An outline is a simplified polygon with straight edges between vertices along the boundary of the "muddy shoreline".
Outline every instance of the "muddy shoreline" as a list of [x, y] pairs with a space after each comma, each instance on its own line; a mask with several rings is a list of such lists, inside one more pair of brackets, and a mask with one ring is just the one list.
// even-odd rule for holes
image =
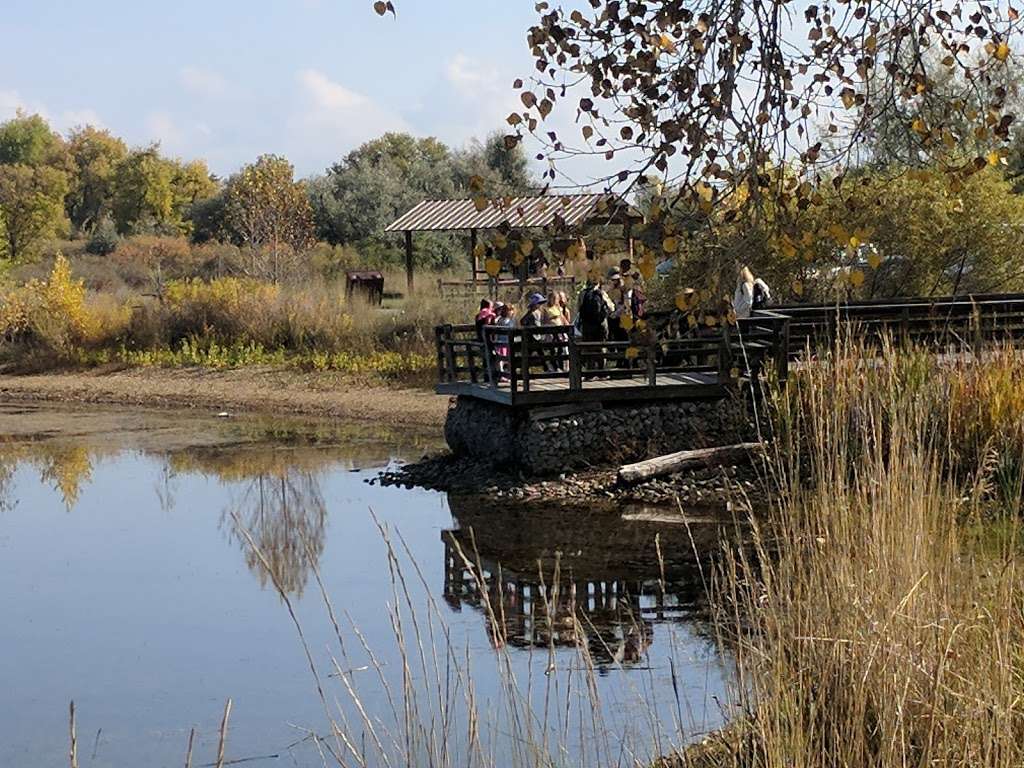
[[449, 401], [428, 390], [358, 380], [331, 372], [307, 372], [260, 366], [219, 370], [199, 368], [103, 368], [18, 375], [0, 374], [0, 400], [11, 402], [43, 402], [116, 405], [153, 408], [199, 409], [217, 412], [239, 412], [322, 417], [373, 422], [389, 426], [437, 427], [440, 435]]
[[[450, 401], [425, 389], [402, 388], [356, 380], [331, 373], [312, 373], [268, 367], [251, 367], [242, 369], [218, 370], [195, 368], [111, 368], [24, 375], [0, 374], [0, 401], [104, 406], [331, 418], [398, 428], [414, 428], [419, 432], [436, 429], [439, 440]], [[485, 496], [493, 500], [546, 501], [587, 504], [599, 502], [689, 508], [748, 508], [762, 502], [764, 484], [756, 467], [749, 464], [701, 467], [632, 485], [619, 484], [614, 467], [586, 468], [542, 478], [441, 451], [381, 474], [372, 481], [385, 485], [414, 486], [460, 494]]]

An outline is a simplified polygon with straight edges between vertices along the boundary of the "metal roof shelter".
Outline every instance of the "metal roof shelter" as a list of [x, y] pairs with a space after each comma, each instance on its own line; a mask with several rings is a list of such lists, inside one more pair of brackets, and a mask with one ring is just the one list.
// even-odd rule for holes
[[[407, 282], [411, 291], [413, 283], [413, 256], [412, 233], [419, 231], [469, 232], [471, 237], [471, 250], [475, 248], [477, 231], [496, 229], [504, 225], [513, 229], [599, 225], [622, 225], [628, 230], [632, 224], [642, 221], [642, 217], [619, 196], [606, 193], [499, 197], [488, 201], [487, 208], [478, 211], [475, 199], [428, 199], [421, 202], [385, 228], [385, 232], [405, 232]], [[479, 269], [474, 255], [473, 260], [473, 278], [474, 282]]]

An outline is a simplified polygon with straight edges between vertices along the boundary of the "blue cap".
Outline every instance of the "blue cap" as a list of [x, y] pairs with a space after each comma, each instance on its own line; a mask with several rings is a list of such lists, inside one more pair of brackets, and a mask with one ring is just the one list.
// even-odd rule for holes
[[546, 303], [546, 298], [542, 294], [538, 293], [533, 293], [529, 298], [529, 306], [533, 306], [541, 304]]

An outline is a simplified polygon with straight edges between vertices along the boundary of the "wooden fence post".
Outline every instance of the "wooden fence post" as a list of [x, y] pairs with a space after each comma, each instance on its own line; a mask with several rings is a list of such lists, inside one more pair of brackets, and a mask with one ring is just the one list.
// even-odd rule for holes
[[650, 387], [655, 387], [657, 383], [656, 378], [656, 352], [657, 348], [656, 340], [656, 336], [653, 330], [649, 328], [648, 333], [647, 356], [646, 360], [647, 376], [647, 382]]
[[452, 325], [447, 323], [444, 327], [444, 334], [446, 338], [446, 342], [444, 345], [444, 354], [448, 372], [448, 380], [452, 382], [457, 381], [457, 376], [455, 358], [453, 345], [454, 341], [452, 337]]
[[790, 320], [788, 317], [780, 320], [776, 319], [774, 322], [775, 327], [774, 340], [776, 347], [775, 351], [776, 359], [776, 371], [779, 382], [785, 382], [788, 378], [790, 335]]
[[524, 392], [529, 392], [530, 388], [530, 345], [531, 329], [528, 327], [522, 329], [522, 347], [521, 374], [522, 388]]
[[516, 360], [517, 354], [517, 340], [516, 335], [522, 332], [518, 330], [510, 329], [508, 333], [508, 341], [507, 345], [508, 355], [510, 398], [513, 402], [518, 388], [519, 376], [519, 367]]
[[486, 367], [485, 376], [485, 380], [493, 386], [497, 386], [497, 366], [494, 361], [491, 352], [494, 335], [491, 328], [483, 326], [483, 351], [484, 363]]
[[439, 325], [435, 327], [437, 360], [439, 381], [444, 382], [448, 381], [448, 378], [445, 365], [443, 336], [444, 330], [443, 326]]
[[478, 380], [476, 362], [476, 354], [471, 341], [465, 345], [466, 352], [467, 368], [469, 369], [470, 381], [477, 384]]
[[719, 349], [718, 371], [720, 384], [727, 380], [731, 379], [732, 363], [731, 335], [728, 323], [721, 323], [722, 334]]
[[570, 328], [569, 334], [568, 355], [569, 356], [568, 363], [569, 385], [571, 391], [582, 391], [582, 367], [579, 347], [577, 346], [574, 329]]

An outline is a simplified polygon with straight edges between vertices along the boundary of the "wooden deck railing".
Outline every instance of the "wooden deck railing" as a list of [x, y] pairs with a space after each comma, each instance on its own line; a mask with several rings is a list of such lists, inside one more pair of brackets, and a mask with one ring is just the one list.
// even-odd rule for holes
[[838, 329], [845, 329], [867, 345], [876, 344], [883, 337], [935, 350], [971, 348], [975, 350], [994, 342], [1020, 343], [1024, 336], [1024, 294], [1004, 294], [953, 297], [915, 298], [827, 305], [788, 305], [773, 307], [774, 311], [790, 318], [789, 357], [796, 358], [807, 349], [834, 342]]
[[478, 331], [474, 325], [443, 325], [436, 328], [438, 376], [441, 384], [470, 384], [506, 393], [510, 401], [530, 392], [560, 390], [572, 393], [618, 381], [621, 389], [667, 386], [717, 386], [760, 371], [770, 359], [784, 378], [788, 369], [788, 318], [768, 311], [729, 327], [683, 329], [652, 315], [646, 330], [629, 341], [584, 341], [570, 326], [506, 327], [487, 326]]
[[679, 312], [648, 313], [645, 332], [635, 333], [630, 341], [584, 341], [570, 328], [559, 326], [512, 328], [486, 327], [480, 332], [472, 325], [445, 325], [437, 327], [438, 391], [462, 392], [460, 385], [469, 385], [473, 392], [485, 391], [501, 402], [541, 402], [544, 392], [552, 393], [550, 399], [567, 403], [592, 389], [615, 386], [615, 398], [638, 398], [657, 390], [661, 396], [703, 396], [708, 392], [718, 392], [741, 377], [758, 375], [770, 361], [782, 381], [786, 378], [790, 362], [809, 350], [833, 343], [841, 328], [866, 345], [877, 346], [883, 337], [940, 352], [981, 349], [994, 343], [1024, 344], [1024, 294], [918, 298], [833, 305], [785, 305], [758, 312], [734, 326], [691, 329]]

